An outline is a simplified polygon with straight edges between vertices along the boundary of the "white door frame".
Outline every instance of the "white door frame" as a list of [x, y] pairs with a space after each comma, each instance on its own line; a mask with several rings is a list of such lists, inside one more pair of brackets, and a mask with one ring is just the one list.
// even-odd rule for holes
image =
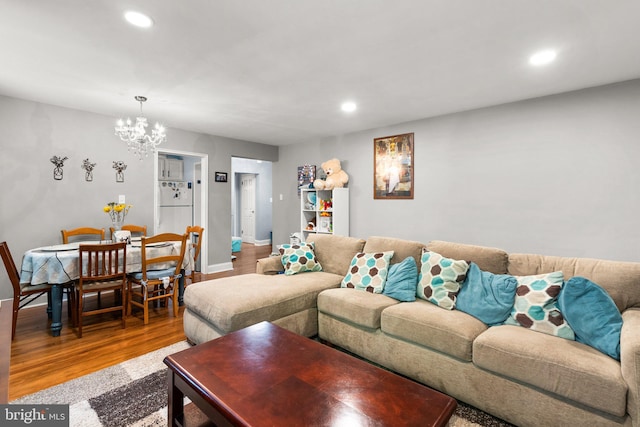
[[[210, 231], [208, 221], [208, 178], [208, 154], [169, 149], [163, 149], [159, 148], [154, 154], [154, 221], [153, 225], [154, 235], [156, 232], [156, 224], [158, 223], [159, 213], [158, 207], [159, 203], [157, 190], [159, 181], [158, 176], [158, 158], [159, 154], [168, 154], [193, 157], [199, 157], [201, 165], [201, 204], [200, 217], [204, 219], [205, 223], [201, 225], [205, 230], [204, 233], [206, 237]], [[201, 261], [201, 271], [204, 275], [208, 273], [208, 237], [202, 240], [200, 257]]]

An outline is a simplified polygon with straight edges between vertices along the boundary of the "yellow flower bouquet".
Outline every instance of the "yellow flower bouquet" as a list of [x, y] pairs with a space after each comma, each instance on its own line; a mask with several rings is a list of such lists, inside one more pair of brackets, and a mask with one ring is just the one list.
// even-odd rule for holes
[[103, 211], [106, 213], [108, 213], [114, 226], [114, 228], [118, 229], [122, 226], [124, 219], [132, 205], [111, 202], [104, 206]]

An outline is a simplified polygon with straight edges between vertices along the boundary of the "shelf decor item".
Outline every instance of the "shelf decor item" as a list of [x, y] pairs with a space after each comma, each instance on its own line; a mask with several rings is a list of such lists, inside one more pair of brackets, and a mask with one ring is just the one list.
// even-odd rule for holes
[[57, 156], [54, 155], [50, 160], [55, 166], [53, 173], [54, 180], [62, 180], [63, 178], [63, 170], [64, 162], [69, 158], [65, 156], [64, 158]]
[[374, 138], [374, 199], [414, 199], [414, 133], [403, 134], [378, 138]]

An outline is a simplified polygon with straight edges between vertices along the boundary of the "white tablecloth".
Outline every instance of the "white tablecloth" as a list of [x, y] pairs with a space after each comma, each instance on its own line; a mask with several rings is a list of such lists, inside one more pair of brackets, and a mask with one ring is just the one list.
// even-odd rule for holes
[[[52, 284], [63, 284], [79, 278], [78, 262], [79, 256], [78, 245], [83, 243], [88, 244], [94, 244], [98, 242], [78, 242], [65, 245], [60, 245], [31, 249], [24, 253], [20, 275], [20, 282], [35, 285], [47, 283]], [[127, 274], [142, 271], [140, 242], [127, 246], [126, 267]], [[148, 257], [155, 257], [163, 254], [167, 255], [170, 253], [179, 254], [181, 244], [179, 242], [161, 247], [147, 248]], [[191, 242], [187, 241], [188, 247], [185, 253], [182, 268], [187, 271], [191, 271], [194, 267], [193, 251], [191, 249]], [[163, 266], [155, 264], [154, 269], [171, 268], [169, 264]]]

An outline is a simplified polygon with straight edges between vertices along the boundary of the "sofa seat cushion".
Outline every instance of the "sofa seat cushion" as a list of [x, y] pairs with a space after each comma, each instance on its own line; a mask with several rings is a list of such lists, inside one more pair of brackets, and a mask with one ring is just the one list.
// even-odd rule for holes
[[487, 329], [486, 325], [479, 320], [463, 312], [455, 310], [446, 310], [424, 300], [417, 300], [413, 302], [402, 303], [388, 307], [382, 312], [381, 323], [381, 328], [384, 333], [406, 340], [443, 353], [467, 362], [472, 361], [472, 345], [475, 338]]
[[342, 288], [325, 290], [318, 295], [318, 310], [323, 313], [349, 322], [362, 327], [372, 329], [380, 329], [381, 312], [388, 307], [398, 304], [398, 301], [385, 295], [372, 293], [350, 288]]
[[505, 325], [492, 327], [477, 337], [473, 345], [473, 361], [476, 366], [499, 375], [521, 382], [616, 416], [624, 416], [626, 411], [627, 387], [622, 377], [620, 363], [596, 350], [580, 343], [529, 330], [516, 326]]
[[273, 321], [309, 308], [316, 308], [317, 295], [324, 290], [340, 286], [342, 276], [324, 272], [308, 272], [292, 276], [276, 275], [247, 274], [194, 283], [185, 288], [184, 301], [186, 307], [209, 322], [222, 333], [226, 334], [262, 321]]

